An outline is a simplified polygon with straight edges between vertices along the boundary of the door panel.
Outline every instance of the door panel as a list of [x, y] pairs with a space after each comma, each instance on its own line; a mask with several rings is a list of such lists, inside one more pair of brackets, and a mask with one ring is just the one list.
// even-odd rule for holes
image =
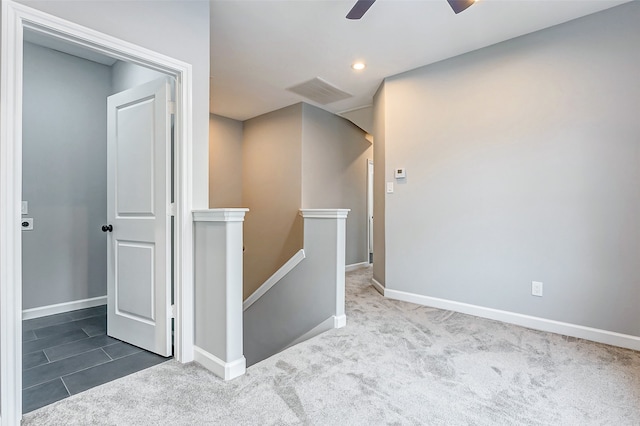
[[108, 238], [108, 292], [107, 333], [111, 336], [164, 356], [172, 355], [171, 334], [171, 219], [170, 214], [171, 172], [171, 135], [169, 101], [170, 92], [168, 80], [160, 79], [108, 97], [108, 207], [107, 218], [113, 229]]
[[116, 165], [116, 209], [118, 215], [153, 216], [154, 212], [154, 199], [154, 128], [156, 124], [154, 118], [154, 110], [155, 98], [150, 99], [142, 99], [117, 109], [116, 122], [118, 126], [118, 136], [116, 140], [116, 150], [117, 154]]
[[127, 316], [152, 325], [155, 320], [153, 299], [155, 299], [154, 280], [154, 245], [119, 241], [116, 247], [116, 256], [115, 293], [115, 315]]

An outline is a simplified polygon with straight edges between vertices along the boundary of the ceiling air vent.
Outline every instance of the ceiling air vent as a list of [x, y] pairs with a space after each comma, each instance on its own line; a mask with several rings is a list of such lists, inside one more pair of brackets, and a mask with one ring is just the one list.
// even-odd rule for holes
[[316, 78], [289, 88], [287, 90], [309, 99], [319, 104], [324, 105], [352, 97], [353, 96], [341, 90], [325, 81], [317, 77]]

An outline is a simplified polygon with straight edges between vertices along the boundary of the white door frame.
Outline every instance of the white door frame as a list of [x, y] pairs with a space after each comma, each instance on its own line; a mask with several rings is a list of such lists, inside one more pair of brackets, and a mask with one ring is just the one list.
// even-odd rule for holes
[[183, 363], [193, 361], [193, 247], [191, 208], [192, 186], [192, 68], [189, 64], [9, 0], [3, 0], [1, 4], [0, 63], [0, 235], [0, 426], [19, 424], [22, 414], [22, 247], [20, 226], [22, 189], [22, 121], [23, 35], [25, 29], [70, 42], [115, 58], [151, 68], [176, 78], [175, 150], [175, 199], [176, 203], [174, 256], [175, 326], [175, 359]]
[[374, 166], [373, 159], [367, 159], [367, 177], [366, 198], [367, 202], [366, 211], [367, 219], [366, 217], [367, 229], [367, 263], [369, 263], [370, 255], [373, 251], [372, 241], [372, 228], [373, 226], [371, 218], [373, 217], [373, 199], [374, 195], [373, 186], [373, 176], [369, 172], [369, 168]]

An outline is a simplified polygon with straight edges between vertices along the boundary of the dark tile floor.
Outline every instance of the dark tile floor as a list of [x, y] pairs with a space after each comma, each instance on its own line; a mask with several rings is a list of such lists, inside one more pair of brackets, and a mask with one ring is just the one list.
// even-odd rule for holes
[[23, 414], [72, 395], [152, 366], [168, 359], [112, 338], [106, 335], [106, 305], [29, 320], [23, 321]]

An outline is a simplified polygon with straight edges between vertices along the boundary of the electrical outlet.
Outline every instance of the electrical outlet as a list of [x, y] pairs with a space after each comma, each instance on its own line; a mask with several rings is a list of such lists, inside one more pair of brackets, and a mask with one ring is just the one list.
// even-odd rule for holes
[[531, 292], [533, 296], [543, 297], [543, 284], [542, 282], [532, 281], [531, 286]]

